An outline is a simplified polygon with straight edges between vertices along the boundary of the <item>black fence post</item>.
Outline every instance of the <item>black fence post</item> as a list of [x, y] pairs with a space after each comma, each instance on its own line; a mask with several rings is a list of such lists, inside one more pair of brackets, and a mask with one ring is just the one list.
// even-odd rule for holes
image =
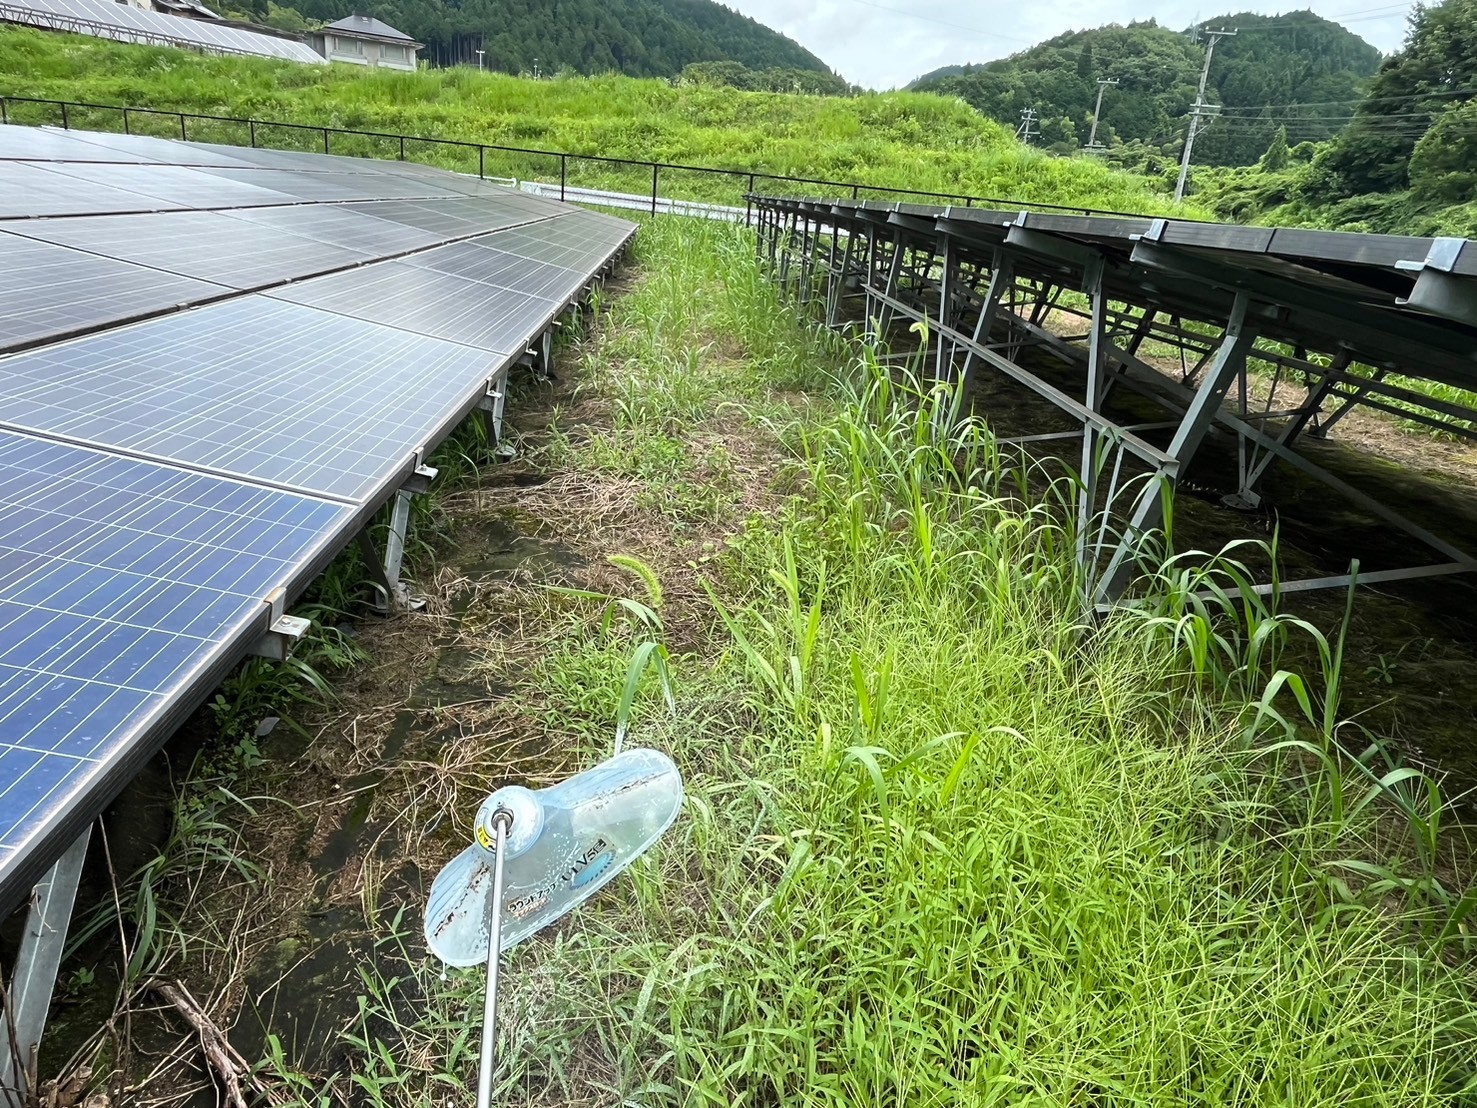
[[859, 184], [852, 184], [852, 199], [857, 200], [859, 196]]
[[330, 137], [329, 130], [326, 126], [322, 129], [323, 133], [323, 151], [325, 155], [330, 154]]
[[748, 183], [746, 197], [746, 219], [745, 226], [748, 227], [752, 225], [753, 210], [753, 204], [752, 199], [755, 187], [755, 174], [751, 173], [748, 176]]
[[250, 145], [253, 149], [257, 147], [256, 121], [252, 118], [249, 122], [249, 137]]
[[179, 117], [181, 141], [187, 141], [186, 120], [184, 113], [177, 113]]
[[479, 144], [479, 179], [485, 179], [485, 159], [486, 149], [485, 145]]
[[8, 123], [8, 112], [6, 102], [6, 98], [0, 96], [0, 124]]
[[652, 192], [651, 213], [654, 217], [657, 213], [658, 187], [658, 177], [659, 167], [658, 163], [652, 163]]
[[561, 152], [560, 157], [560, 198], [561, 202], [565, 202], [566, 198], [567, 172], [567, 155]]
[[399, 138], [399, 161], [406, 161], [405, 137], [406, 136], [402, 135]]
[[69, 123], [67, 103], [64, 101], [60, 103], [62, 127], [64, 129], [69, 129]]
[[122, 116], [123, 130], [126, 136], [131, 134], [131, 126], [130, 122], [129, 109], [125, 107], [122, 110]]

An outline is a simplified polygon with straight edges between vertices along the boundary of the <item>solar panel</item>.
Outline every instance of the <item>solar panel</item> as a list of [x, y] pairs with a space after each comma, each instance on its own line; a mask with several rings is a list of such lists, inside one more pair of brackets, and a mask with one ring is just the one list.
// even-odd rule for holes
[[186, 211], [139, 216], [82, 217], [62, 220], [39, 220], [11, 226], [6, 229], [25, 236], [240, 289], [250, 289], [277, 282], [322, 273], [369, 260], [370, 255], [213, 212]]
[[560, 310], [561, 304], [519, 292], [395, 262], [381, 263], [290, 285], [269, 294], [277, 298], [503, 354], [521, 354], [531, 335], [539, 333]]
[[87, 160], [92, 159], [119, 162], [146, 162], [150, 160], [147, 156], [117, 152], [110, 154], [100, 152], [80, 138], [54, 129], [0, 124], [0, 159], [45, 160]]
[[405, 263], [502, 288], [519, 290], [553, 301], [564, 303], [588, 281], [587, 275], [501, 251], [487, 245], [491, 238], [468, 240], [421, 252], [403, 259]]
[[[599, 267], [634, 230], [634, 225], [591, 213], [579, 213], [559, 216], [542, 222], [502, 231], [488, 237], [488, 243], [505, 252], [574, 270], [588, 272]], [[589, 221], [579, 216], [590, 216]]]
[[0, 161], [0, 220], [42, 216], [121, 212], [138, 212], [162, 209], [178, 209], [181, 205], [153, 200], [135, 193], [59, 173], [23, 161]]
[[48, 171], [136, 193], [152, 201], [149, 207], [158, 207], [162, 203], [172, 207], [203, 209], [293, 203], [296, 197], [263, 187], [218, 176], [231, 170], [206, 170], [167, 165], [124, 165], [93, 163], [50, 163], [45, 166]]
[[0, 232], [0, 350], [210, 298], [226, 294], [226, 288]]
[[531, 217], [526, 213], [491, 199], [456, 198], [437, 201], [392, 200], [349, 204], [350, 210], [433, 232], [447, 238], [472, 235], [527, 222]]
[[146, 135], [40, 128], [44, 132], [65, 136], [85, 144], [97, 152], [91, 156], [67, 157], [61, 160], [89, 160], [109, 162], [144, 162], [167, 165], [226, 167], [243, 167], [249, 164], [227, 154], [192, 143]]
[[454, 193], [423, 181], [384, 174], [356, 174], [316, 171], [299, 171], [283, 168], [247, 168], [243, 169], [214, 169], [205, 171], [230, 182], [241, 182], [276, 191], [298, 199], [318, 201], [337, 201], [414, 198], [455, 197]]
[[328, 244], [352, 244], [355, 250], [376, 256], [391, 256], [440, 242], [443, 237], [434, 233], [376, 218], [334, 204], [306, 204], [294, 206], [235, 210], [227, 213], [230, 217]]
[[0, 359], [0, 423], [17, 430], [38, 432], [93, 446], [106, 447], [305, 492], [359, 501], [368, 499], [406, 469], [412, 454], [451, 427], [498, 368], [501, 361], [473, 348], [259, 296], [249, 296]]
[[343, 505], [0, 431], [0, 903], [14, 903], [55, 855], [89, 816], [120, 788], [163, 738], [176, 697], [217, 680], [222, 651], [243, 636], [265, 629], [268, 592], [294, 584], [349, 523], [354, 511]]

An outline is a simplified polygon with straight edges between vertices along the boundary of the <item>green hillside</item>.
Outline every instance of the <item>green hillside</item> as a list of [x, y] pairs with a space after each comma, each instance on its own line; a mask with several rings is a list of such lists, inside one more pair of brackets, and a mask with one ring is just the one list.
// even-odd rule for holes
[[1287, 143], [1273, 145], [1257, 167], [1199, 171], [1195, 180], [1198, 195], [1222, 217], [1270, 223], [1293, 223], [1344, 229], [1428, 235], [1477, 235], [1477, 101], [1470, 99], [1477, 88], [1477, 0], [1449, 0], [1415, 11], [1404, 46], [1383, 63], [1365, 99], [1336, 109], [1352, 118], [1330, 142], [1298, 142], [1304, 135], [1295, 122], [1288, 125]]
[[687, 64], [732, 60], [754, 70], [791, 69], [831, 74], [829, 68], [810, 51], [770, 28], [712, 0], [404, 0], [379, 0], [367, 6], [344, 0], [227, 0], [222, 11], [291, 31], [366, 11], [426, 44], [422, 56], [436, 65], [477, 64], [476, 50], [485, 50], [484, 65], [504, 72], [553, 73], [566, 69], [582, 73], [618, 72], [636, 76], [676, 76]]
[[[1041, 119], [1041, 142], [1064, 153], [1082, 145], [1088, 138], [1100, 78], [1118, 81], [1106, 92], [1097, 140], [1141, 145], [1147, 153], [1176, 154], [1204, 60], [1204, 44], [1150, 21], [1066, 33], [1005, 59], [951, 73], [948, 67], [919, 79], [913, 88], [960, 97], [993, 119], [1015, 128], [1023, 109], [1034, 108]], [[1281, 124], [1293, 120], [1300, 139], [1326, 139], [1338, 129], [1326, 102], [1353, 100], [1380, 63], [1379, 51], [1339, 25], [1304, 10], [1274, 17], [1243, 13], [1207, 19], [1202, 26], [1239, 28], [1238, 36], [1222, 40], [1214, 56], [1207, 99], [1225, 106], [1225, 118], [1207, 130], [1196, 146], [1196, 160], [1204, 164], [1247, 164], [1258, 159]]]
[[[842, 98], [747, 92], [725, 87], [674, 87], [669, 82], [610, 76], [533, 81], [461, 67], [404, 74], [342, 66], [314, 67], [256, 59], [203, 56], [180, 50], [125, 45], [17, 28], [0, 28], [0, 93], [263, 118], [602, 155], [850, 181], [893, 187], [1125, 210], [1164, 212], [1172, 205], [1146, 181], [1085, 160], [1065, 160], [1023, 148], [1006, 129], [988, 122], [963, 104], [907, 92]], [[670, 195], [738, 201], [747, 183], [743, 177], [715, 180], [691, 174], [665, 173], [661, 191]], [[620, 174], [588, 162], [571, 164], [572, 183], [650, 189], [649, 174]], [[508, 155], [489, 158], [488, 174], [558, 178], [558, 160]], [[72, 125], [119, 129], [118, 113], [72, 113]], [[247, 142], [246, 129], [224, 125], [191, 133], [228, 142]], [[341, 152], [395, 156], [391, 145], [335, 146]], [[41, 110], [12, 116], [25, 122], [53, 122], [56, 115]], [[292, 135], [262, 132], [262, 141], [287, 142]], [[476, 169], [475, 151], [458, 167]]]

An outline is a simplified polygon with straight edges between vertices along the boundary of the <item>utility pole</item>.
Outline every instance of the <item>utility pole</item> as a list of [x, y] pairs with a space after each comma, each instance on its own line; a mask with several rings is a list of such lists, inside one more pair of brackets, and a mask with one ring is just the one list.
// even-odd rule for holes
[[1214, 49], [1220, 38], [1236, 36], [1237, 30], [1214, 30], [1204, 32], [1209, 40], [1198, 88], [1196, 102], [1192, 108], [1174, 198], [1178, 202], [1183, 198], [1193, 145], [1201, 118], [1217, 114], [1205, 100], [1205, 90]]
[[1028, 145], [1032, 143], [1032, 139], [1040, 133], [1036, 126], [1036, 109], [1032, 108], [1022, 109], [1021, 114], [1022, 121], [1016, 132], [1016, 137]]
[[1107, 86], [1115, 86], [1119, 84], [1119, 79], [1098, 79], [1097, 83], [1098, 87], [1097, 100], [1093, 115], [1093, 120], [1088, 143], [1086, 144], [1085, 149], [1094, 152], [1101, 149], [1096, 142], [1096, 133], [1101, 113], [1102, 103], [1105, 90]]

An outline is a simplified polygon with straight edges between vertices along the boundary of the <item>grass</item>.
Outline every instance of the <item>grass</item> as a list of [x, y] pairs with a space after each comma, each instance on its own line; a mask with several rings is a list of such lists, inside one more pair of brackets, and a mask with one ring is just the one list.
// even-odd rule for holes
[[[480, 796], [504, 778], [537, 782], [606, 757], [616, 736], [669, 751], [685, 773], [686, 813], [653, 853], [565, 923], [517, 948], [505, 967], [499, 1103], [541, 1105], [1460, 1105], [1477, 1098], [1477, 1028], [1468, 863], [1439, 783], [1397, 764], [1340, 712], [1345, 640], [1250, 601], [1196, 601], [1203, 587], [1236, 583], [1233, 557], [1167, 563], [1148, 586], [1158, 603], [1091, 626], [1082, 620], [1067, 483], [1048, 485], [973, 421], [941, 440], [930, 394], [779, 307], [740, 229], [655, 219], [637, 237], [637, 280], [558, 368], [581, 381], [571, 407], [523, 443], [550, 480], [519, 491], [514, 503], [558, 528], [586, 557], [585, 596], [512, 582], [472, 594], [455, 641], [479, 649], [490, 680], [515, 688], [480, 725], [395, 752], [369, 818], [383, 828], [362, 858], [356, 909], [374, 943], [357, 958], [357, 1008], [337, 1030], [343, 1065], [314, 1074], [274, 1025], [260, 1067], [288, 1104], [424, 1107], [464, 1099], [474, 1075], [481, 972], [446, 972], [423, 952], [414, 882], [388, 881], [385, 858], [409, 858], [423, 878], [463, 844]], [[211, 912], [242, 913], [241, 929], [273, 941], [302, 901], [281, 846], [285, 813], [255, 800], [202, 813], [234, 873], [272, 872], [248, 899], [231, 875], [224, 897], [156, 906], [170, 933], [212, 938], [168, 950], [170, 972], [209, 980], [238, 948]], [[363, 772], [371, 709], [346, 703], [299, 761], [267, 767], [295, 782], [300, 806], [308, 782]], [[444, 497], [429, 524], [475, 524], [484, 489]], [[504, 751], [536, 744], [545, 752], [510, 769]], [[428, 622], [444, 633], [447, 601], [434, 595]]]
[[[1353, 730], [1338, 717], [1342, 641], [1261, 607], [1197, 606], [1187, 599], [1205, 573], [1165, 568], [1159, 608], [1084, 626], [1069, 531], [1051, 496], [1034, 508], [980, 424], [938, 442], [926, 398], [846, 355], [833, 340], [778, 316], [737, 232], [657, 221], [639, 240], [645, 278], [614, 310], [584, 369], [613, 420], [560, 441], [554, 461], [598, 482], [682, 485], [692, 466], [635, 472], [606, 449], [618, 426], [629, 458], [656, 442], [700, 453], [709, 432], [745, 428], [774, 447], [764, 512], [718, 514], [726, 539], [644, 543], [664, 589], [628, 580], [643, 603], [662, 601], [675, 711], [654, 676], [638, 701], [631, 741], [669, 750], [687, 775], [687, 815], [651, 856], [558, 931], [528, 942], [508, 960], [502, 1104], [1137, 1104], [1460, 1105], [1477, 1095], [1477, 1018], [1461, 881], [1426, 853], [1428, 822], [1408, 818], [1432, 783], [1341, 752]], [[369, 1104], [431, 1104], [469, 1080], [478, 972], [439, 979], [404, 921], [388, 930], [382, 964], [367, 973], [355, 1089]], [[605, 755], [629, 657], [651, 628], [623, 628], [595, 604], [582, 620], [562, 610], [523, 685], [548, 730], [585, 764]], [[1325, 664], [1305, 677], [1278, 669], [1293, 636], [1312, 637]], [[650, 386], [640, 408], [623, 402], [632, 381]]]
[[[343, 65], [315, 67], [259, 59], [215, 57], [4, 26], [0, 31], [0, 94], [228, 115], [711, 167], [1035, 202], [1166, 213], [1174, 206], [1139, 178], [1107, 169], [1090, 159], [1064, 159], [1027, 150], [1005, 129], [959, 102], [926, 94], [892, 93], [843, 98], [743, 92], [724, 88], [677, 88], [662, 80], [618, 77], [564, 77], [539, 81], [461, 68], [398, 74]], [[716, 178], [672, 171], [663, 175], [664, 195], [741, 202], [745, 177]], [[650, 191], [650, 173], [576, 161], [570, 165], [570, 184]], [[485, 164], [487, 174], [558, 180], [558, 159], [492, 153]], [[407, 156], [476, 173], [476, 151], [454, 154], [411, 142]], [[321, 135], [264, 128], [257, 135], [262, 144], [321, 148]], [[198, 123], [191, 134], [202, 139], [246, 144], [246, 128]], [[119, 113], [76, 111], [69, 120], [74, 127], [122, 130]], [[345, 139], [336, 148], [341, 152], [395, 158], [397, 144]], [[58, 123], [55, 110], [15, 108], [15, 121]], [[177, 137], [178, 121], [139, 117], [133, 125]]]

